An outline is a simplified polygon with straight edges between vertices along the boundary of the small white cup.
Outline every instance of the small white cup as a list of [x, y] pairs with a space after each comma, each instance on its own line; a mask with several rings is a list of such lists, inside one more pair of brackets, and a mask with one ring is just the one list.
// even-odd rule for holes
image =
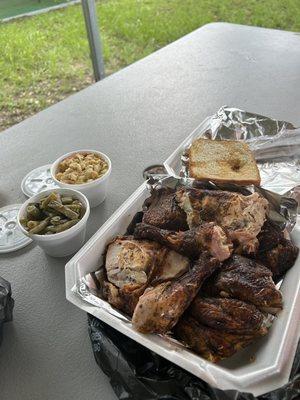
[[[90, 207], [87, 198], [81, 193], [72, 189], [62, 189], [58, 188], [41, 192], [30, 198], [25, 202], [24, 202], [19, 211], [17, 219], [18, 226], [23, 233], [28, 236], [49, 255], [56, 257], [61, 257], [70, 255], [74, 253], [83, 245], [85, 238], [87, 221], [90, 213]], [[79, 200], [85, 208], [85, 213], [78, 223], [65, 231], [51, 235], [29, 234], [24, 228], [19, 219], [26, 218], [27, 213], [26, 210], [28, 205], [32, 203], [37, 203], [39, 199], [50, 194], [52, 192], [56, 192], [62, 195], [66, 195], [71, 196]]]
[[[109, 179], [111, 172], [111, 162], [108, 156], [98, 151], [94, 150], [76, 150], [63, 155], [54, 162], [51, 167], [51, 174], [52, 178], [57, 185], [62, 188], [67, 188], [74, 189], [79, 191], [85, 195], [89, 201], [91, 207], [95, 207], [102, 203], [106, 199], [107, 190]], [[99, 178], [87, 183], [79, 184], [68, 184], [60, 181], [56, 179], [56, 175], [58, 168], [59, 163], [69, 156], [76, 154], [77, 153], [87, 154], [91, 153], [99, 155], [102, 158], [108, 163], [108, 169], [104, 175]]]

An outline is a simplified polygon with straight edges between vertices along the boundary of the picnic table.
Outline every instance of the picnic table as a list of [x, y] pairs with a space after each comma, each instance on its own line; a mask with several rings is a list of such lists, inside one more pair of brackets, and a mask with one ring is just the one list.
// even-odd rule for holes
[[[163, 162], [176, 147], [205, 117], [214, 113], [224, 104], [289, 121], [299, 126], [300, 82], [300, 35], [295, 33], [221, 23], [213, 23], [202, 27], [159, 51], [30, 118], [0, 134], [0, 207], [10, 204], [22, 203], [25, 199], [20, 187], [21, 180], [30, 170], [49, 163], [68, 151], [84, 148], [99, 149], [111, 158], [113, 165], [108, 197], [104, 203], [90, 212], [87, 237], [91, 237], [100, 226], [135, 189], [142, 181], [142, 171], [148, 165]], [[96, 365], [87, 332], [87, 316], [65, 300], [64, 266], [69, 258], [52, 258], [32, 244], [23, 249], [0, 256], [0, 275], [11, 282], [15, 300], [14, 321], [4, 326], [4, 340], [0, 350], [0, 386], [1, 400], [75, 400], [116, 399], [107, 378]]]

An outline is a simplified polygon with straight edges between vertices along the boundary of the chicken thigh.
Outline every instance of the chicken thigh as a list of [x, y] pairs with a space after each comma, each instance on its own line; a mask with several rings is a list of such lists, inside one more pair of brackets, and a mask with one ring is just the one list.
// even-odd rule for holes
[[262, 311], [275, 314], [282, 309], [282, 296], [280, 291], [276, 289], [272, 276], [272, 272], [267, 268], [251, 259], [237, 255], [233, 255], [230, 259], [226, 260], [220, 272], [207, 282], [203, 290], [206, 294], [218, 297], [235, 298], [253, 304]]

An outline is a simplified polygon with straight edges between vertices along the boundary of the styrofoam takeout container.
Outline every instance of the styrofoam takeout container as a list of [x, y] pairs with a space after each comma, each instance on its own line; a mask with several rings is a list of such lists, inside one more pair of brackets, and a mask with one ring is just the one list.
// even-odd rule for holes
[[[104, 201], [106, 197], [108, 185], [112, 167], [111, 165], [111, 161], [107, 155], [101, 152], [94, 150], [76, 150], [65, 154], [60, 157], [52, 164], [51, 169], [51, 175], [53, 180], [59, 187], [64, 188], [74, 189], [79, 191], [85, 195], [89, 201], [91, 207], [96, 207]], [[55, 178], [59, 163], [68, 157], [76, 153], [80, 153], [84, 154], [93, 153], [98, 155], [105, 160], [108, 164], [108, 170], [104, 175], [99, 178], [87, 183], [79, 184], [68, 184], [60, 181]]]
[[[129, 223], [136, 212], [141, 210], [142, 204], [149, 195], [145, 182], [130, 197], [100, 228], [95, 234], [85, 245], [66, 265], [66, 296], [68, 300], [84, 311], [93, 315], [134, 340], [202, 379], [214, 387], [224, 390], [235, 390], [252, 393], [257, 396], [280, 387], [288, 382], [289, 377], [300, 334], [300, 261], [299, 257], [293, 267], [285, 276], [281, 289], [283, 296], [284, 308], [275, 320], [267, 336], [258, 340], [250, 346], [218, 364], [214, 364], [204, 359], [183, 346], [158, 335], [143, 335], [133, 329], [131, 323], [115, 316], [107, 310], [109, 307], [101, 307], [88, 303], [74, 293], [74, 289], [79, 279], [91, 272], [96, 271], [102, 263], [102, 255], [108, 242], [118, 234], [124, 234]], [[292, 239], [296, 245], [300, 247], [300, 224], [298, 223], [293, 230]], [[254, 361], [249, 360], [254, 356]]]
[[[56, 257], [61, 257], [73, 254], [83, 245], [85, 238], [87, 221], [90, 213], [90, 207], [87, 198], [81, 193], [75, 190], [58, 188], [60, 189], [49, 189], [29, 198], [21, 207], [18, 214], [17, 221], [19, 227], [23, 233], [29, 237], [49, 255]], [[85, 208], [85, 213], [78, 223], [65, 231], [51, 235], [29, 234], [24, 228], [20, 222], [20, 219], [26, 217], [26, 209], [29, 204], [38, 202], [39, 199], [48, 195], [54, 191], [62, 195], [69, 195], [79, 200]]]

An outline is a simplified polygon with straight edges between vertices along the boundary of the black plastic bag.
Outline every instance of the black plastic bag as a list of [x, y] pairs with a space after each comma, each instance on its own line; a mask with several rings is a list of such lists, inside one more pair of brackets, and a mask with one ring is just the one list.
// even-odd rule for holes
[[95, 358], [97, 363], [103, 371], [110, 379], [111, 386], [120, 400], [258, 400], [300, 400], [300, 344], [297, 350], [289, 382], [286, 386], [256, 398], [251, 394], [241, 393], [234, 391], [222, 391], [211, 387], [203, 381], [132, 340], [91, 315], [88, 316], [89, 332]]
[[9, 282], [4, 279], [0, 277], [0, 344], [1, 346], [3, 335], [3, 328], [4, 322], [6, 322], [11, 321], [13, 317], [12, 313], [14, 305], [14, 301], [11, 296], [11, 286]]

